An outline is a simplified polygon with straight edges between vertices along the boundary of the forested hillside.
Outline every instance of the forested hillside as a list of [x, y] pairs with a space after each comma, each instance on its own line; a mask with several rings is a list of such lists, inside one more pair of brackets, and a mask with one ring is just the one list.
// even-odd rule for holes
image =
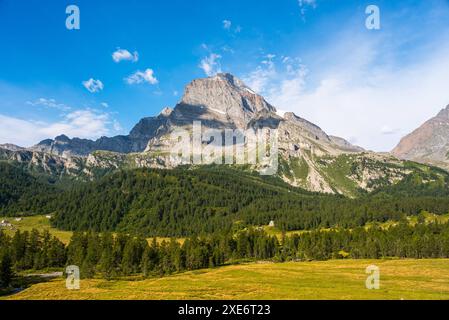
[[0, 161], [0, 215], [23, 214], [37, 214], [36, 210], [41, 210], [48, 211], [47, 206], [56, 196], [59, 191], [47, 180], [33, 176], [24, 170], [19, 166]]
[[448, 174], [444, 170], [433, 169], [426, 173], [413, 173], [394, 186], [389, 186], [351, 200], [342, 196], [313, 193], [288, 185], [280, 179], [272, 177], [262, 177], [243, 168], [220, 167], [180, 168], [172, 170], [143, 169], [123, 170], [106, 176], [98, 180], [61, 189], [41, 177], [32, 176], [21, 168], [7, 163], [0, 163], [1, 174], [0, 213], [11, 216], [23, 214], [53, 214], [52, 224], [57, 228], [68, 230], [118, 231], [144, 236], [172, 236], [181, 237], [240, 229], [250, 226], [263, 226], [274, 220], [277, 227], [283, 231], [296, 230], [309, 230], [332, 227], [353, 228], [372, 222], [398, 221], [407, 216], [416, 215], [424, 210], [437, 214], [445, 214], [449, 212]]
[[258, 175], [227, 168], [210, 167], [191, 170], [176, 169], [171, 171], [142, 169], [130, 171], [123, 171], [106, 177], [98, 181], [65, 193], [54, 202], [55, 215], [53, 222], [55, 227], [70, 230], [119, 231], [146, 236], [188, 236], [245, 227], [249, 225], [262, 226], [273, 220], [281, 230], [309, 230], [319, 228], [338, 227], [351, 228], [364, 225], [372, 221], [384, 222], [390, 220], [400, 220], [406, 216], [418, 214], [424, 210], [438, 214], [449, 213], [449, 198], [438, 194], [432, 196], [429, 191], [426, 196], [410, 196], [406, 194], [396, 195], [392, 190], [356, 199], [350, 199], [340, 196], [315, 194], [291, 187], [278, 180], [265, 180]]
[[230, 229], [238, 217], [238, 213], [252, 203], [264, 198], [271, 199], [292, 193], [292, 197], [312, 194], [292, 187], [279, 180], [270, 178], [263, 179], [257, 173], [253, 174], [238, 170], [211, 167], [195, 169], [155, 170], [141, 169], [129, 171], [122, 171], [66, 193], [55, 202], [56, 213], [53, 223], [58, 228], [74, 230], [119, 231], [135, 233], [147, 236], [182, 236]]

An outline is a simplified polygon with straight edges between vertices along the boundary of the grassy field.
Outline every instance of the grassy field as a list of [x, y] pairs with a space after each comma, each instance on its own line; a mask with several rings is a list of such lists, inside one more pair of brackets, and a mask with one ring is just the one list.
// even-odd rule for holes
[[[49, 282], [37, 284], [6, 299], [122, 299], [127, 300], [136, 299], [141, 300], [154, 299], [158, 300], [175, 299], [223, 299], [227, 300], [238, 299], [273, 299], [277, 300], [286, 299], [406, 299], [449, 299], [449, 260], [335, 260], [326, 262], [309, 262], [274, 264], [264, 263], [230, 266], [185, 273], [157, 279], [127, 281], [81, 280], [81, 289], [77, 291], [66, 290], [64, 279], [56, 279]], [[369, 290], [365, 288], [365, 268], [372, 264], [377, 265], [380, 269], [380, 290]]]
[[[17, 230], [24, 231], [31, 231], [32, 229], [36, 229], [42, 232], [42, 231], [47, 230], [53, 235], [59, 239], [64, 243], [67, 244], [70, 240], [72, 236], [72, 232], [68, 231], [62, 231], [51, 227], [49, 219], [42, 215], [37, 216], [23, 217], [21, 221], [15, 221], [15, 219], [10, 217], [0, 217], [0, 220], [7, 219]], [[13, 236], [16, 230], [3, 229], [7, 235]]]
[[[49, 219], [42, 215], [37, 216], [23, 217], [21, 221], [15, 221], [15, 219], [10, 217], [0, 217], [0, 221], [4, 219], [9, 221], [13, 225], [15, 229], [3, 228], [3, 231], [10, 236], [13, 236], [17, 230], [24, 231], [31, 231], [33, 228], [41, 232], [47, 229], [52, 235], [56, 237], [65, 244], [68, 244], [74, 232], [68, 231], [64, 231], [51, 227]], [[158, 244], [164, 241], [169, 242], [171, 238], [165, 237], [157, 237]], [[182, 244], [185, 240], [184, 238], [180, 238], [176, 240]], [[147, 238], [148, 241], [150, 244], [153, 238]]]

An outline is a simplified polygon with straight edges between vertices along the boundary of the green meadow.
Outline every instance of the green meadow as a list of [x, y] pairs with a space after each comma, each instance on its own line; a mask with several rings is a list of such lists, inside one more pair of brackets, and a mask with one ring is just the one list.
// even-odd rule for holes
[[14, 227], [14, 229], [5, 228], [1, 229], [8, 235], [13, 236], [16, 230], [25, 231], [30, 231], [34, 229], [38, 230], [41, 232], [47, 230], [51, 234], [56, 237], [61, 241], [66, 244], [68, 244], [71, 238], [73, 233], [69, 231], [64, 231], [51, 227], [50, 220], [43, 215], [35, 215], [37, 216], [21, 217], [22, 221], [15, 221], [15, 218], [11, 217], [0, 217], [0, 221], [4, 219], [9, 221]]
[[[9, 221], [14, 227], [14, 229], [2, 228], [2, 230], [8, 235], [12, 237], [17, 230], [24, 231], [31, 231], [35, 229], [41, 232], [44, 231], [48, 231], [49, 233], [57, 238], [66, 245], [70, 242], [73, 232], [60, 230], [56, 228], [51, 227], [50, 220], [43, 215], [35, 215], [37, 216], [20, 217], [23, 219], [20, 221], [15, 221], [15, 218], [11, 217], [0, 217], [0, 221], [4, 219]], [[170, 241], [170, 238], [164, 237], [158, 237], [157, 240], [160, 244], [163, 241]], [[182, 237], [177, 240], [181, 243], [185, 240]], [[147, 240], [152, 242], [152, 237]]]

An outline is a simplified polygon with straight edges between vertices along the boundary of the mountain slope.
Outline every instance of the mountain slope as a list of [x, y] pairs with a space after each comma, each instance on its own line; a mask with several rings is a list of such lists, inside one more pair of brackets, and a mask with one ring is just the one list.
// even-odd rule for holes
[[406, 159], [424, 163], [428, 163], [438, 165], [449, 169], [449, 104], [447, 107], [439, 112], [437, 116], [427, 121], [420, 127], [402, 139], [392, 152], [396, 156], [402, 159]]
[[4, 216], [22, 214], [35, 214], [37, 209], [38, 210], [47, 208], [47, 204], [53, 200], [58, 195], [58, 189], [53, 186], [49, 181], [45, 181], [45, 179], [40, 179], [24, 171], [21, 167], [0, 161], [0, 215]]

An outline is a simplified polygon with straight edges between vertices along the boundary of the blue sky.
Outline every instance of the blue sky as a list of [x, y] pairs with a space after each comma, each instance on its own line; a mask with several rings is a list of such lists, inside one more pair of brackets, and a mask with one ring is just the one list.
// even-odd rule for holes
[[[379, 151], [389, 151], [401, 137], [449, 104], [449, 0], [411, 1], [291, 0], [161, 1], [16, 0], [0, 0], [0, 143], [10, 142], [26, 146], [36, 143], [42, 139], [64, 133], [70, 136], [96, 138], [102, 135], [126, 134], [141, 117], [157, 115], [164, 106], [174, 106], [181, 97], [185, 85], [193, 79], [213, 74], [219, 71], [230, 72], [241, 78], [280, 110], [291, 111], [319, 125], [330, 134], [340, 135], [361, 146]], [[365, 8], [371, 4], [378, 5], [381, 15], [381, 30], [368, 30], [365, 26]], [[81, 22], [80, 30], [67, 30], [65, 9], [70, 3], [79, 6]]]

